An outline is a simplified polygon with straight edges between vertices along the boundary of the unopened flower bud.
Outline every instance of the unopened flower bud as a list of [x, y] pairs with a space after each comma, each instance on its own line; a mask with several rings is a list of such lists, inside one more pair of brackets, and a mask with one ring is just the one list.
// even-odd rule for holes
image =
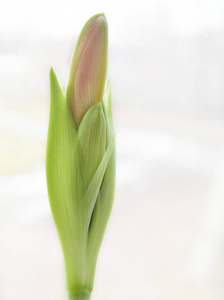
[[106, 77], [108, 44], [108, 33], [107, 22], [104, 14], [98, 14], [89, 19], [85, 25], [79, 37], [73, 54], [67, 88], [66, 93], [68, 102], [76, 121], [76, 125], [78, 126], [87, 110], [97, 102], [102, 102]]

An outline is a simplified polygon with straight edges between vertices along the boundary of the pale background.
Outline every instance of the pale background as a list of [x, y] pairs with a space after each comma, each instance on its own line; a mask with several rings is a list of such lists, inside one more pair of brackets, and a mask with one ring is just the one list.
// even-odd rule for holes
[[52, 65], [65, 87], [72, 50], [79, 32], [87, 19], [93, 14], [104, 11], [107, 17], [110, 31], [108, 76], [111, 80], [112, 88], [114, 120], [117, 133], [117, 182], [115, 202], [99, 257], [92, 300], [126, 299], [131, 300], [224, 300], [224, 2], [220, 0], [200, 0], [98, 1], [7, 0], [1, 4], [0, 19], [0, 183], [0, 300], [66, 300], [62, 254], [48, 204], [45, 175], [45, 151], [49, 109], [49, 69]]

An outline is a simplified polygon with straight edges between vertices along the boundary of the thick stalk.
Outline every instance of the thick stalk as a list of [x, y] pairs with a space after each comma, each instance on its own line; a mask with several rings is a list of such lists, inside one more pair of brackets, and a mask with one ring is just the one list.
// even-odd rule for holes
[[68, 292], [68, 298], [66, 299], [71, 300], [89, 300], [90, 298], [90, 292], [87, 290], [81, 290], [83, 291], [73, 292]]

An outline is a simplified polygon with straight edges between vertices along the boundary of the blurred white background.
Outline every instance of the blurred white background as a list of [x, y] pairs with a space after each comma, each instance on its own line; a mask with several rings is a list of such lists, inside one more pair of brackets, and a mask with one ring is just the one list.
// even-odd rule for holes
[[0, 159], [1, 164], [0, 191], [0, 300], [59, 300], [66, 299], [62, 253], [48, 204], [45, 176], [45, 151], [49, 109], [49, 69], [52, 65], [65, 88], [71, 54], [78, 34], [86, 21], [93, 14], [104, 11], [109, 22], [109, 53], [108, 76], [111, 80], [114, 118], [117, 135], [117, 185], [114, 206], [99, 257], [92, 300], [128, 299], [133, 300], [214, 300], [224, 299], [224, 2], [220, 0], [182, 0], [96, 1], [8, 0], [1, 4], [0, 17]]

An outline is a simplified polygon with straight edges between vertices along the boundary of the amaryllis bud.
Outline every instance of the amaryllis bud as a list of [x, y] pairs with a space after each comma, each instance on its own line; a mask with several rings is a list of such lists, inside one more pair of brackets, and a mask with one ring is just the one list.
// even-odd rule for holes
[[70, 71], [66, 93], [69, 104], [76, 121], [78, 127], [87, 110], [97, 102], [102, 102], [106, 77], [108, 44], [108, 33], [107, 22], [104, 14], [98, 14], [89, 19], [85, 25], [79, 37], [73, 54]]
[[74, 51], [66, 93], [62, 89], [54, 71], [50, 70], [50, 84], [51, 100], [47, 147], [46, 169], [48, 192], [51, 210], [61, 243], [64, 258], [67, 290], [69, 300], [89, 300], [93, 286], [96, 264], [99, 250], [101, 245], [113, 202], [115, 185], [115, 137], [112, 118], [110, 86], [109, 81], [104, 93], [107, 59], [107, 23], [104, 15], [100, 14], [91, 18], [83, 28]]

